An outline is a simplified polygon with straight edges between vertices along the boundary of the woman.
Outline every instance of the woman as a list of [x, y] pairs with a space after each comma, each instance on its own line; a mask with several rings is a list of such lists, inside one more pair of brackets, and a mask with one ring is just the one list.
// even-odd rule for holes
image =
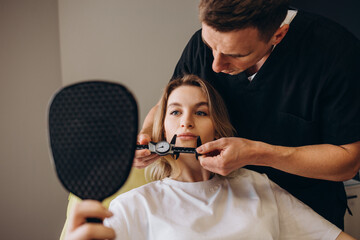
[[[216, 175], [202, 168], [194, 154], [181, 154], [177, 160], [170, 156], [162, 157], [146, 169], [147, 174], [153, 182], [125, 193], [113, 200], [110, 205], [110, 212], [94, 201], [84, 201], [76, 207], [69, 224], [67, 239], [103, 239], [112, 238], [116, 235], [116, 239], [327, 239], [353, 239], [275, 184], [264, 175], [245, 169], [241, 169], [226, 177]], [[196, 147], [197, 136], [201, 137], [202, 142], [208, 142], [220, 137], [232, 137], [233, 131], [224, 104], [219, 96], [213, 88], [194, 75], [190, 75], [170, 82], [164, 91], [153, 127], [153, 141], [165, 140], [169, 142], [176, 133], [177, 137], [176, 146], [187, 147]], [[104, 225], [85, 223], [87, 217], [94, 217], [105, 219]]]

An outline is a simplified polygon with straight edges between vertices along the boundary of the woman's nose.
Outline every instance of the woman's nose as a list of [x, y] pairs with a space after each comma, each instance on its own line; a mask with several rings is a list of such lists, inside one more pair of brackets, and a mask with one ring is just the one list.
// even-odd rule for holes
[[193, 119], [189, 116], [187, 116], [185, 115], [182, 119], [180, 125], [181, 123], [181, 127], [192, 128], [194, 127], [194, 123]]
[[192, 128], [193, 128], [193, 125], [191, 124], [182, 124], [181, 127]]

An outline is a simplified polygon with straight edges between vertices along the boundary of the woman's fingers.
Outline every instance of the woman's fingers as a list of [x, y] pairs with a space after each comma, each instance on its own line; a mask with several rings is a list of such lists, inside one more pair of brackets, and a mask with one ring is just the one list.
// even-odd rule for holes
[[101, 223], [90, 223], [86, 221], [89, 218], [95, 218], [103, 220], [106, 218], [111, 217], [113, 214], [104, 207], [100, 202], [93, 200], [85, 200], [75, 205], [75, 206], [69, 220], [68, 231], [66, 235], [66, 240], [81, 239], [81, 240], [96, 239], [111, 239], [115, 237], [115, 233], [113, 229], [106, 227]]
[[68, 240], [81, 240], [100, 239], [114, 239], [115, 237], [115, 232], [112, 228], [106, 227], [102, 224], [90, 223], [86, 223], [80, 226], [72, 232], [70, 238], [65, 238]]
[[84, 200], [76, 205], [74, 208], [73, 214], [77, 217], [73, 219], [78, 221], [74, 223], [78, 223], [85, 222], [87, 218], [96, 218], [104, 220], [102, 219], [113, 216], [112, 215], [112, 213], [103, 206], [99, 201], [93, 200]]
[[149, 150], [145, 149], [143, 150], [136, 150], [135, 153], [135, 157], [133, 161], [133, 167], [140, 168], [138, 169], [144, 168], [152, 163], [157, 160], [160, 156], [156, 154], [151, 154], [151, 152]]

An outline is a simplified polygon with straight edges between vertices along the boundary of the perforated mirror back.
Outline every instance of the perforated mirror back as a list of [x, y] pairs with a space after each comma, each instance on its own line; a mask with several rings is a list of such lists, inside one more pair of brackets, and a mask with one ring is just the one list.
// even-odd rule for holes
[[51, 103], [49, 110], [49, 130], [50, 144], [57, 174], [65, 188], [82, 199], [93, 199], [101, 201], [115, 193], [125, 183], [130, 171], [135, 151], [138, 126], [138, 113], [136, 101], [130, 92], [123, 85], [102, 81], [89, 81], [75, 84], [64, 88], [57, 93]]

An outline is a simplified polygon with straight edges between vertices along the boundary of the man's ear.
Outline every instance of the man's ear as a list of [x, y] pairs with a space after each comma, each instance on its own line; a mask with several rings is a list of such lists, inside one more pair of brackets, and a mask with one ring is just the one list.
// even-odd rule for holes
[[274, 34], [270, 41], [272, 42], [272, 45], [276, 45], [280, 43], [287, 33], [289, 29], [289, 24], [285, 24], [279, 28]]

